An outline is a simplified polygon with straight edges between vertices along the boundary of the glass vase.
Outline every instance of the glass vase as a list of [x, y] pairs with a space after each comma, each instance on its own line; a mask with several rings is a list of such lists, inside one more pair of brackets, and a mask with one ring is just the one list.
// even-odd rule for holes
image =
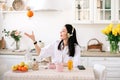
[[19, 41], [16, 41], [16, 50], [19, 50], [20, 48]]
[[114, 41], [110, 41], [110, 53], [119, 53], [119, 47], [118, 42]]

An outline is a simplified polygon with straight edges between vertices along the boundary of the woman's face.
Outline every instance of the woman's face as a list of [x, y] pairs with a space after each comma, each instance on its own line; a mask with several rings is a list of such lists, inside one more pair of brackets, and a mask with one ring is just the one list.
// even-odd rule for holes
[[68, 34], [66, 27], [63, 27], [61, 30], [60, 34], [60, 38], [63, 40], [64, 40], [68, 39], [67, 32]]

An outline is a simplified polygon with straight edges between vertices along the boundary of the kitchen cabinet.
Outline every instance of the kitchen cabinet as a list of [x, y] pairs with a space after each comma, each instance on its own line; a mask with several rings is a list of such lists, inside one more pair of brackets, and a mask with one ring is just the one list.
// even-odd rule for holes
[[115, 15], [115, 8], [116, 10], [115, 5], [116, 4], [115, 0], [94, 0], [94, 4], [95, 2], [94, 7], [94, 22], [97, 23], [112, 23], [110, 22], [116, 23], [115, 17], [114, 13]]
[[115, 19], [117, 23], [120, 23], [120, 0], [116, 0], [115, 7], [116, 7], [115, 10], [116, 8], [115, 13], [114, 16], [115, 14]]
[[11, 66], [19, 63], [22, 61], [24, 61], [24, 56], [11, 55], [0, 55], [0, 64], [3, 65], [1, 64], [6, 64], [9, 71], [10, 68], [11, 70]]
[[[7, 65], [7, 69], [10, 70], [12, 65], [18, 64], [23, 61], [25, 61], [25, 56], [23, 55], [0, 55], [0, 64], [2, 65], [3, 64]], [[32, 59], [36, 58], [38, 61], [38, 57], [36, 56], [32, 56]]]
[[88, 24], [86, 23], [90, 24], [94, 24], [92, 23], [97, 24], [102, 24], [100, 23], [104, 24], [108, 24], [112, 22], [112, 23], [116, 23], [120, 22], [120, 0], [76, 0], [75, 3], [75, 23], [80, 23], [85, 24], [83, 23]]
[[[93, 67], [95, 63], [96, 64], [102, 64], [106, 66], [106, 80], [120, 80], [120, 58], [118, 57], [82, 57], [83, 60], [86, 60], [85, 64], [88, 66], [89, 66]], [[83, 65], [84, 65], [84, 64], [83, 63]]]
[[75, 12], [75, 16], [74, 14], [75, 18], [75, 23], [83, 23], [81, 24], [88, 23], [93, 23], [93, 1], [95, 0], [75, 0], [75, 8], [74, 6]]

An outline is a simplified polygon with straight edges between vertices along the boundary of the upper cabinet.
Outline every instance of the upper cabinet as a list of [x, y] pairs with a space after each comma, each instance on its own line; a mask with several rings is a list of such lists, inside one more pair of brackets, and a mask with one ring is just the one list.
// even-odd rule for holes
[[75, 3], [75, 23], [84, 23], [82, 24], [86, 23], [84, 24], [91, 23], [89, 24], [95, 23], [95, 24], [99, 23], [106, 24], [104, 23], [109, 23], [113, 22], [111, 23], [116, 23], [120, 22], [120, 0], [76, 0]]
[[93, 12], [94, 14], [93, 9], [93, 0], [75, 0], [75, 23], [93, 23]]
[[[116, 22], [120, 23], [120, 0], [116, 0], [115, 8], [116, 6], [115, 10], [116, 8], [114, 15], [115, 13], [115, 18]], [[113, 1], [114, 1], [115, 0], [113, 0]]]

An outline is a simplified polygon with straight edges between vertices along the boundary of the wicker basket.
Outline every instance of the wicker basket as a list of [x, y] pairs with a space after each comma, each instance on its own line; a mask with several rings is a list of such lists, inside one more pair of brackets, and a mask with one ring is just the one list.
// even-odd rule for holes
[[[102, 44], [103, 43], [99, 42], [100, 41], [95, 38], [91, 39], [90, 39], [87, 44], [87, 48], [88, 52], [90, 50], [97, 50], [102, 51]], [[90, 44], [91, 41], [94, 41], [92, 40], [97, 41], [97, 44]]]

